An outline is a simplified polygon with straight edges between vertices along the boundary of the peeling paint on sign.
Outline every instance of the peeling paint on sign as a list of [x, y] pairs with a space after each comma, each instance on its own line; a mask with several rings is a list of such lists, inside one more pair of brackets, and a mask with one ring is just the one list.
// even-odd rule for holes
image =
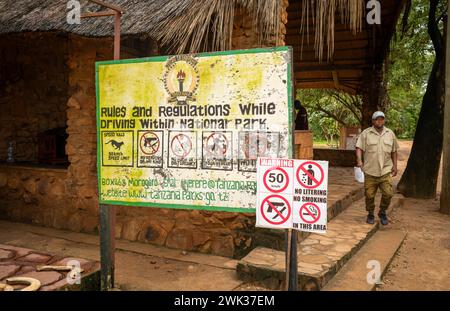
[[249, 212], [255, 210], [256, 198], [256, 157], [288, 158], [292, 152], [292, 77], [291, 50], [287, 46], [278, 48], [246, 50], [101, 62], [96, 63], [97, 98], [98, 170], [100, 203], [105, 204]]

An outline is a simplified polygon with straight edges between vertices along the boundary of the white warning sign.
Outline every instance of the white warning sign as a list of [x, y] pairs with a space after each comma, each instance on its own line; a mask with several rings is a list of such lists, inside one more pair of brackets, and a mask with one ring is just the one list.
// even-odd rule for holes
[[328, 180], [328, 162], [324, 161], [295, 160], [271, 158], [258, 158], [257, 165], [257, 170], [258, 186], [257, 191], [258, 195], [256, 217], [256, 226], [270, 228], [291, 228], [303, 231], [321, 233], [325, 233], [327, 224], [327, 202]]

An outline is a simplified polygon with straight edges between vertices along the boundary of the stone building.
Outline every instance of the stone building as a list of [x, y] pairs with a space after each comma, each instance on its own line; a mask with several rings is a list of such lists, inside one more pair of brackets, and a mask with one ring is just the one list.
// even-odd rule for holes
[[[95, 105], [95, 62], [113, 58], [112, 17], [83, 20], [80, 25], [67, 23], [67, 1], [22, 1], [0, 0], [0, 218], [78, 232], [98, 233], [98, 216]], [[373, 26], [365, 24], [364, 5], [356, 12], [348, 9], [347, 19], [340, 21], [337, 7], [324, 9], [335, 10], [336, 19], [332, 29], [336, 34], [334, 40], [327, 38], [315, 45], [299, 33], [306, 20], [310, 27], [305, 27], [313, 37], [317, 25], [301, 16], [314, 14], [313, 9], [305, 10], [300, 0], [234, 1], [211, 1], [215, 4], [211, 10], [200, 0], [131, 1], [117, 0], [108, 2], [122, 6], [125, 11], [122, 20], [121, 58], [132, 58], [207, 50], [248, 48], [279, 45], [292, 45], [294, 49], [295, 78], [297, 88], [337, 88], [355, 94], [364, 94], [368, 108], [376, 106], [381, 80], [381, 69], [395, 25], [403, 5], [402, 1], [383, 1], [382, 24]], [[117, 211], [116, 238], [239, 258], [258, 245], [266, 243], [283, 247], [280, 233], [254, 229], [254, 214], [133, 207], [119, 207]], [[81, 10], [94, 12], [101, 9], [97, 6], [81, 0]], [[13, 143], [15, 163], [6, 163], [9, 142]], [[193, 25], [188, 33], [185, 26], [188, 22]], [[324, 26], [329, 20], [314, 21]]]

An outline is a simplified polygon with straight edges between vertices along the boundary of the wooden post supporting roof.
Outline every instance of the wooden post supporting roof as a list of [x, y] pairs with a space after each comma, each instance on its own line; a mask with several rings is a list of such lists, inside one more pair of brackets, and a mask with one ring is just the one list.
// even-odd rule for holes
[[[444, 122], [443, 145], [443, 159], [442, 182], [441, 194], [440, 203], [440, 211], [446, 214], [450, 214], [450, 21], [447, 20], [446, 43], [446, 74], [445, 83], [446, 95], [444, 115]], [[448, 7], [448, 18], [450, 18], [450, 4]]]

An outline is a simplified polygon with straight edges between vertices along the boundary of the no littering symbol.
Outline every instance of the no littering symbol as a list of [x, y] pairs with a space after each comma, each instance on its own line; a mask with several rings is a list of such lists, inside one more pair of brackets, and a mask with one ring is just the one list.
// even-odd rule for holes
[[317, 163], [312, 161], [307, 161], [309, 162], [305, 162], [299, 166], [296, 173], [297, 181], [304, 187], [308, 189], [313, 189], [319, 187], [322, 183], [324, 179], [324, 171], [322, 167]]

